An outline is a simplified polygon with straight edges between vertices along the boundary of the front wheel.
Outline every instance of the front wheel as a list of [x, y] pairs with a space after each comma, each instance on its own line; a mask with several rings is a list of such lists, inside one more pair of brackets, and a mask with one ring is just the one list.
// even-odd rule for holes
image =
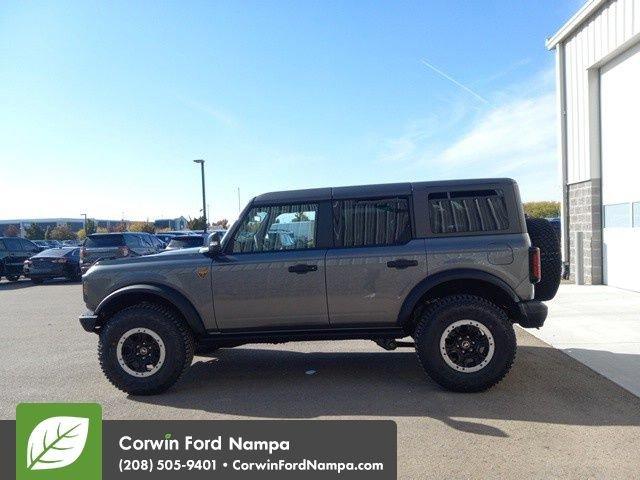
[[513, 326], [502, 309], [482, 298], [470, 295], [454, 295], [437, 300], [422, 314], [415, 331], [416, 350], [421, 364], [429, 377], [445, 388], [453, 391], [464, 392], [478, 392], [488, 389], [502, 380], [511, 367], [515, 358], [516, 348], [516, 340]]
[[131, 395], [149, 395], [161, 393], [171, 387], [191, 364], [194, 353], [194, 342], [192, 334], [174, 312], [156, 304], [142, 303], [121, 310], [108, 319], [100, 333], [98, 353], [101, 367], [108, 380], [117, 388]]
[[20, 278], [19, 275], [7, 275], [6, 278], [9, 282], [17, 282], [19, 279]]

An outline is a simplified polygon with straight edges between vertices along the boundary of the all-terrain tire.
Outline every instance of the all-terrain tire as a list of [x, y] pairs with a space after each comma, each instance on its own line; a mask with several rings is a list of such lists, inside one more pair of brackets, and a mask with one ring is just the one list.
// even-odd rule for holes
[[541, 281], [535, 285], [535, 299], [541, 301], [551, 300], [556, 294], [560, 284], [562, 271], [562, 262], [560, 248], [560, 244], [556, 233], [552, 226], [547, 220], [539, 218], [527, 218], [526, 221], [528, 232], [533, 246], [540, 248], [541, 260]]
[[[145, 302], [128, 307], [114, 314], [101, 329], [99, 338], [98, 351], [99, 361], [102, 369], [108, 380], [117, 388], [131, 395], [151, 395], [160, 393], [171, 387], [190, 366], [194, 355], [194, 340], [191, 332], [180, 318], [172, 311], [160, 305]], [[117, 352], [119, 340], [130, 331], [138, 328], [145, 329], [153, 332], [161, 338], [165, 348], [164, 361], [157, 371], [151, 375], [142, 378], [134, 376], [126, 371], [119, 361]]]
[[[483, 298], [471, 295], [452, 295], [438, 300], [424, 310], [418, 322], [414, 334], [417, 355], [422, 366], [429, 377], [446, 389], [458, 392], [477, 392], [486, 390], [501, 381], [510, 369], [514, 361], [516, 352], [516, 338], [512, 324], [503, 310], [494, 304]], [[480, 324], [490, 332], [493, 342], [493, 353], [488, 363], [478, 370], [471, 372], [457, 370], [447, 363], [441, 344], [441, 340], [454, 323], [469, 320], [476, 324]]]
[[9, 282], [16, 282], [19, 280], [20, 276], [18, 275], [7, 275], [6, 278]]

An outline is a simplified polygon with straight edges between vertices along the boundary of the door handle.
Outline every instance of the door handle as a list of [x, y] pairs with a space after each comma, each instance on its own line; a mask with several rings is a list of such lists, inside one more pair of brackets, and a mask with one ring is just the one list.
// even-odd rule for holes
[[418, 261], [416, 260], [401, 259], [397, 259], [392, 261], [387, 262], [387, 268], [405, 269], [409, 267], [418, 266]]
[[302, 274], [313, 271], [317, 271], [318, 268], [317, 265], [301, 264], [297, 264], [288, 267], [288, 271], [291, 273]]

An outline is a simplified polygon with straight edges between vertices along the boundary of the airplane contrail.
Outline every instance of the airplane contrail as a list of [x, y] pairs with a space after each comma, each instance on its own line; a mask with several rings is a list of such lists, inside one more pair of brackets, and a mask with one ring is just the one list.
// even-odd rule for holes
[[447, 74], [430, 63], [423, 59], [420, 61], [426, 66], [434, 71], [443, 77], [469, 93], [482, 102], [486, 104], [490, 104], [490, 102], [486, 99], [468, 87], [464, 85]]

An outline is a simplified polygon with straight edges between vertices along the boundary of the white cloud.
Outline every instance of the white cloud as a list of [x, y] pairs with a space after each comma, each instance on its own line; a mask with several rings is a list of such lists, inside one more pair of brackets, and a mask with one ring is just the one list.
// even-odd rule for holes
[[[381, 162], [394, 162], [397, 167], [403, 167], [412, 172], [421, 172], [418, 178], [432, 179], [507, 176], [514, 177], [519, 183], [526, 199], [556, 198], [560, 195], [557, 163], [556, 136], [556, 116], [553, 69], [539, 74], [524, 84], [512, 85], [489, 96], [492, 105], [479, 111], [468, 105], [465, 113], [449, 116], [447, 110], [422, 121], [423, 129], [415, 127], [421, 122], [414, 122], [397, 138], [386, 140], [382, 146]], [[437, 127], [430, 132], [429, 125]]]

